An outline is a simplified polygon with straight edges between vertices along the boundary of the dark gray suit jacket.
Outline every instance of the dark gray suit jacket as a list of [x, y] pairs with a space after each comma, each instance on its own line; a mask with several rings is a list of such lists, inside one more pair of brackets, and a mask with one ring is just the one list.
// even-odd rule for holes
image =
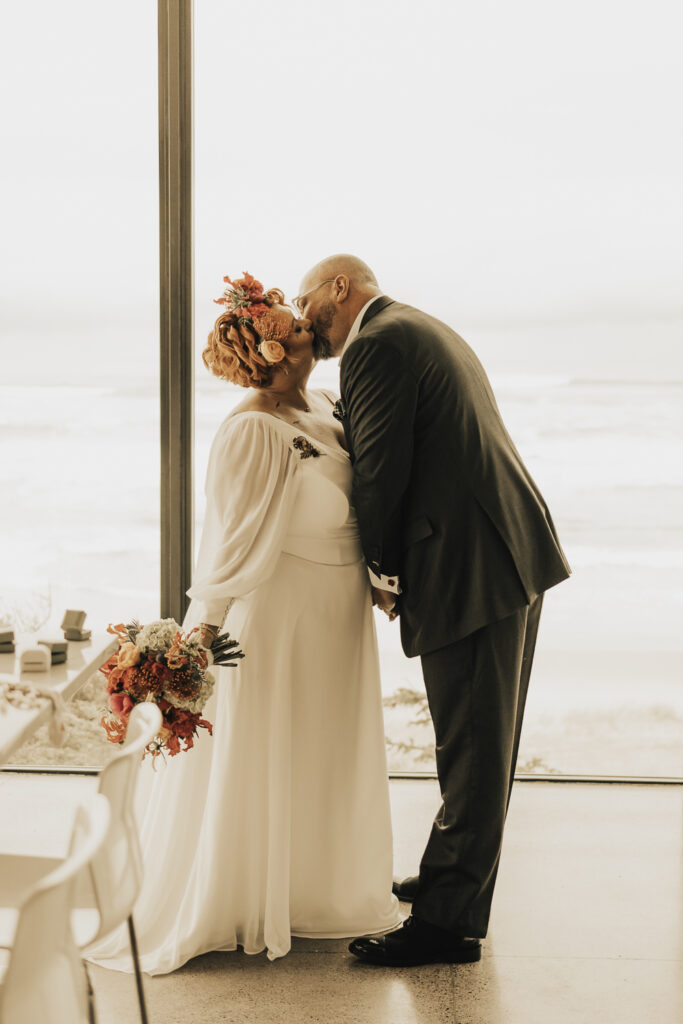
[[470, 347], [450, 327], [418, 310], [382, 296], [367, 309], [359, 334], [341, 358], [341, 385], [343, 420], [354, 468], [353, 495], [365, 558], [376, 573], [399, 576], [402, 592], [399, 602], [402, 643], [407, 656], [421, 655], [453, 643], [489, 623], [504, 618], [568, 576], [570, 572], [547, 507], [504, 426], [486, 372]]

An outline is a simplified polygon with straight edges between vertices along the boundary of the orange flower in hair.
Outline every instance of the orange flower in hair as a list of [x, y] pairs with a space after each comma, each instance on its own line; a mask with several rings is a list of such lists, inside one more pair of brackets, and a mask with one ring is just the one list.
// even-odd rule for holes
[[222, 296], [213, 302], [226, 307], [226, 312], [231, 312], [239, 317], [253, 318], [268, 311], [262, 283], [256, 280], [252, 275], [245, 271], [243, 277], [233, 281], [227, 275], [223, 279], [227, 286]]
[[254, 318], [256, 329], [261, 337], [267, 341], [283, 342], [287, 340], [291, 329], [291, 320], [287, 315], [279, 311], [277, 307], [266, 309], [266, 312]]

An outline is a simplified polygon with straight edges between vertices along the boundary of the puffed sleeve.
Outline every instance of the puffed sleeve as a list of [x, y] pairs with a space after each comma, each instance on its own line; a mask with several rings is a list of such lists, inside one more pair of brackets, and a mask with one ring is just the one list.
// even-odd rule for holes
[[193, 582], [187, 593], [193, 600], [187, 619], [221, 625], [230, 600], [247, 594], [270, 577], [281, 553], [283, 540], [287, 531], [296, 490], [298, 459], [276, 426], [260, 415], [240, 414], [224, 421], [217, 433], [210, 452], [205, 488], [207, 500], [205, 519]]

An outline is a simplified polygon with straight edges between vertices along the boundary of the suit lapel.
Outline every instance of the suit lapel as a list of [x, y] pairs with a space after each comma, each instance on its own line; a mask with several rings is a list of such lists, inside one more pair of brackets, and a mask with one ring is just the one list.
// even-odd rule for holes
[[383, 295], [378, 297], [367, 309], [362, 319], [359, 331], [359, 334], [370, 320], [371, 320], [379, 313], [388, 306], [392, 304], [395, 301], [388, 297]]
[[[368, 308], [362, 318], [359, 333], [351, 344], [353, 345], [365, 326], [379, 313], [390, 305], [395, 301], [387, 296], [383, 295], [377, 298]], [[352, 465], [355, 460], [351, 436], [350, 425], [344, 408], [344, 415], [340, 417], [343, 425], [348, 449]], [[342, 402], [344, 398], [343, 389], [342, 391]]]

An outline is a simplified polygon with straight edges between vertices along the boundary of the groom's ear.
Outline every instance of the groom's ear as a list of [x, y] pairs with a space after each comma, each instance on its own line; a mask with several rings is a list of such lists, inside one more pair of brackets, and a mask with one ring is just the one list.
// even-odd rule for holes
[[344, 274], [338, 274], [334, 280], [332, 293], [334, 301], [341, 304], [348, 299], [350, 291], [350, 279]]

